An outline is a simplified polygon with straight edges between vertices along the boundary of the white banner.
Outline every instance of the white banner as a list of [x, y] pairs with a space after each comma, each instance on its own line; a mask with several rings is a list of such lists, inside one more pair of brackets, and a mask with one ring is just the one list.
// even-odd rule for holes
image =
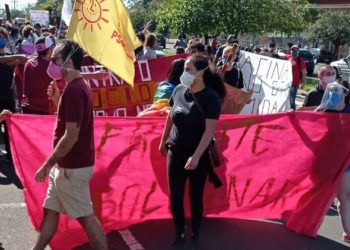
[[244, 90], [253, 89], [253, 94], [251, 104], [246, 104], [240, 114], [268, 114], [286, 111], [290, 108], [289, 99], [289, 90], [292, 83], [292, 64], [288, 61], [273, 58], [242, 51], [240, 53], [240, 58], [238, 64], [238, 68], [242, 71], [244, 80]]
[[45, 26], [48, 27], [49, 25], [49, 11], [45, 10], [30, 10], [30, 21], [32, 25], [35, 25], [36, 23], [40, 23], [40, 24]]

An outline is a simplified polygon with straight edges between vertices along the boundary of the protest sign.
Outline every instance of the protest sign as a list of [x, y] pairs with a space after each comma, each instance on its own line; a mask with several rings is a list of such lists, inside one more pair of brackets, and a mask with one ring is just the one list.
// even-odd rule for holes
[[49, 26], [49, 11], [45, 10], [30, 10], [29, 14], [30, 18], [30, 21], [32, 25], [36, 25], [34, 24], [38, 23], [47, 27]]

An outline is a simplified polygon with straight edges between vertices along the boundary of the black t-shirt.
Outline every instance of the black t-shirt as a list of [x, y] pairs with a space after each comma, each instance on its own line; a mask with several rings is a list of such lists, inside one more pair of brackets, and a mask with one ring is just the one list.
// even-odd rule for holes
[[[0, 111], [3, 109], [8, 109], [13, 112], [15, 111], [15, 107], [14, 90], [12, 86], [14, 67], [6, 64], [0, 64]], [[11, 55], [7, 53], [6, 53], [6, 55]]]
[[308, 93], [304, 100], [303, 107], [314, 106], [319, 106], [322, 100], [324, 93], [324, 91], [318, 84], [315, 88]]
[[173, 121], [173, 125], [170, 134], [169, 143], [190, 150], [195, 150], [198, 145], [205, 130], [205, 119], [216, 119], [218, 119], [220, 115], [220, 108], [221, 108], [219, 95], [209, 87], [206, 87], [202, 90], [194, 94], [204, 113], [205, 118], [203, 116], [195, 102], [194, 102], [192, 94], [189, 92], [189, 88], [181, 84], [179, 84], [176, 88], [169, 102], [172, 109], [170, 114]]

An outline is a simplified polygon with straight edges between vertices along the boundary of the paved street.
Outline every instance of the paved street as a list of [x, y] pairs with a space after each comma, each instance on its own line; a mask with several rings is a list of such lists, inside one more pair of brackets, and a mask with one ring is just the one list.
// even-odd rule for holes
[[[277, 250], [281, 249], [286, 250], [297, 250], [301, 249], [310, 250], [341, 250], [349, 249], [349, 245], [341, 241], [341, 236], [342, 230], [337, 213], [332, 207], [328, 213], [316, 239], [306, 237], [298, 235], [287, 230], [277, 222], [271, 221], [258, 221], [234, 219], [205, 219], [201, 239], [201, 249], [206, 250], [228, 249], [249, 250]], [[36, 234], [30, 225], [25, 206], [20, 186], [14, 175], [12, 167], [0, 156], [0, 241], [2, 245], [0, 249], [13, 250], [22, 250], [29, 249], [35, 240]], [[132, 226], [126, 230], [118, 231], [114, 231], [108, 234], [110, 249], [126, 250], [130, 249], [159, 250], [165, 250], [170, 249], [169, 244], [173, 239], [172, 223], [171, 220], [155, 220]], [[76, 248], [76, 250], [86, 250], [90, 249], [87, 245]]]

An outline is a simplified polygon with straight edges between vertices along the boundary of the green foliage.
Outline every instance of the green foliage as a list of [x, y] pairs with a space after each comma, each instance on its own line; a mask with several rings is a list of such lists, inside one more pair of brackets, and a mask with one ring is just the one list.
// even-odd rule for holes
[[335, 46], [335, 50], [334, 54], [337, 56], [340, 46], [350, 42], [350, 15], [346, 13], [342, 12], [324, 12], [320, 17], [315, 23], [311, 26], [309, 34], [310, 34], [310, 39], [313, 39], [320, 43], [325, 44], [330, 40]]
[[[166, 0], [130, 0], [126, 2], [129, 10], [129, 14], [134, 27], [136, 31], [138, 31], [142, 30], [147, 23], [152, 20], [154, 21], [156, 17], [156, 11], [158, 7], [161, 3], [165, 1]], [[155, 22], [152, 22], [152, 25], [148, 28], [152, 32], [156, 30], [156, 26]]]
[[34, 6], [38, 9], [47, 10], [51, 12], [52, 12], [53, 15], [60, 16], [63, 3], [63, 0], [38, 0], [36, 6]]
[[17, 17], [21, 17], [22, 18], [26, 16], [26, 12], [23, 10], [15, 10], [13, 9], [9, 12], [11, 12], [11, 19], [13, 19]]
[[241, 34], [258, 34], [275, 31], [290, 35], [290, 34], [302, 31], [305, 27], [309, 11], [307, 7], [308, 1], [304, 0], [295, 1], [289, 0], [195, 0], [164, 0], [156, 14], [158, 26], [163, 28], [168, 27], [175, 33], [182, 31], [193, 34], [203, 34], [208, 33], [217, 34], [222, 32], [236, 35]]

